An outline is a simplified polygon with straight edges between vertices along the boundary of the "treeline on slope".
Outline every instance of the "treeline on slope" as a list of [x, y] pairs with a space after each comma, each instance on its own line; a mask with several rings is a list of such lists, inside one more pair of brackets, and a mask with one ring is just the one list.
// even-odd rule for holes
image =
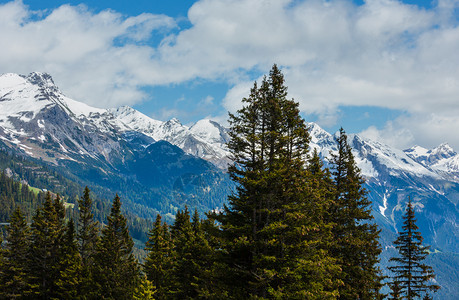
[[35, 187], [41, 189], [47, 189], [59, 194], [67, 197], [69, 202], [75, 202], [81, 190], [81, 186], [77, 183], [67, 178], [58, 172], [45, 165], [38, 160], [34, 161], [31, 159], [18, 155], [13, 154], [5, 148], [0, 148], [0, 170], [9, 170], [11, 178], [26, 184], [32, 187]]
[[[83, 187], [87, 186], [91, 188], [92, 193], [101, 199], [113, 199], [115, 190], [124, 200], [124, 209], [137, 217], [153, 220], [158, 212], [169, 213], [166, 217], [168, 221], [173, 221], [173, 216], [178, 208], [183, 208], [185, 203], [189, 206], [198, 208], [201, 214], [214, 207], [221, 207], [222, 201], [233, 187], [226, 185], [230, 181], [225, 178], [226, 174], [219, 172], [211, 172], [202, 176], [198, 179], [205, 182], [205, 187], [218, 183], [219, 188], [210, 190], [198, 188], [194, 191], [182, 191], [178, 186], [146, 186], [131, 176], [120, 174], [119, 171], [106, 170], [95, 162], [80, 163], [69, 160], [59, 160], [61, 165], [55, 166], [40, 160], [14, 153], [0, 141], [0, 170], [10, 169], [13, 173], [16, 180], [25, 181], [28, 185], [42, 189], [47, 189], [59, 194], [71, 203], [76, 203], [79, 194]], [[193, 180], [192, 176], [188, 178], [181, 178], [177, 181]], [[108, 201], [102, 201], [108, 206]], [[96, 217], [100, 217], [95, 211]], [[151, 174], [146, 176], [155, 176]]]
[[[75, 218], [78, 213], [78, 204], [79, 194], [82, 189], [79, 184], [65, 177], [57, 172], [19, 156], [11, 154], [4, 150], [0, 150], [0, 223], [7, 223], [16, 208], [20, 208], [27, 222], [30, 223], [35, 210], [43, 203], [46, 196], [45, 190], [52, 191], [53, 194], [59, 194], [61, 198], [67, 206], [66, 213], [68, 218]], [[151, 227], [152, 222], [145, 218], [140, 217], [129, 210], [125, 208], [125, 213], [130, 231], [134, 239], [139, 241], [137, 248], [141, 249], [148, 238], [148, 231]], [[110, 210], [110, 202], [99, 196], [93, 193], [94, 204], [92, 209], [95, 219], [102, 224], [105, 220]], [[99, 195], [103, 195], [112, 194], [103, 189], [99, 189]], [[5, 226], [0, 227], [0, 234], [5, 232]]]

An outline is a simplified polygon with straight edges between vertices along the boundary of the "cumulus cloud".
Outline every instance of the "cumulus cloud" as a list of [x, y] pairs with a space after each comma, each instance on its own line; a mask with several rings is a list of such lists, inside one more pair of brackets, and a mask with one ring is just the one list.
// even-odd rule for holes
[[459, 127], [459, 120], [457, 117], [457, 110], [442, 114], [436, 113], [423, 113], [400, 117], [394, 120], [388, 121], [386, 125], [382, 128], [378, 128], [371, 126], [359, 133], [362, 135], [373, 140], [377, 140], [396, 147], [400, 149], [406, 149], [416, 144], [428, 148], [433, 148], [443, 143], [448, 143], [457, 150], [459, 149], [457, 130]]
[[[167, 16], [148, 14], [132, 17], [127, 17], [113, 11], [92, 12], [83, 6], [63, 6], [49, 13], [31, 11], [19, 1], [0, 6], [0, 40], [9, 42], [0, 48], [0, 67], [2, 71], [27, 72], [34, 70], [50, 72], [64, 91], [78, 99], [101, 106], [111, 106], [134, 103], [146, 98], [142, 86], [178, 84], [192, 80], [224, 80], [232, 85], [221, 104], [229, 111], [235, 111], [259, 74], [266, 73], [275, 62], [284, 70], [290, 96], [299, 101], [302, 112], [316, 114], [325, 126], [337, 121], [340, 106], [363, 105], [406, 111], [407, 115], [388, 123], [386, 128], [370, 128], [364, 133], [396, 143], [392, 136], [402, 137], [406, 141], [434, 143], [441, 132], [443, 137], [459, 148], [459, 139], [453, 135], [454, 128], [459, 128], [456, 117], [459, 113], [459, 23], [457, 13], [459, 0], [439, 0], [434, 8], [427, 9], [393, 0], [368, 0], [359, 6], [348, 0], [276, 0], [199, 0], [188, 11], [189, 27], [180, 30], [176, 21]], [[152, 44], [152, 36], [161, 42]]]
[[0, 50], [0, 68], [2, 72], [12, 72], [26, 74], [33, 71], [49, 72], [65, 93], [93, 105], [106, 107], [132, 103], [143, 100], [145, 96], [141, 89], [142, 86], [154, 83], [154, 78], [160, 78], [159, 70], [155, 69], [151, 59], [156, 49], [139, 43], [149, 39], [154, 32], [169, 28], [173, 28], [177, 25], [172, 18], [161, 15], [143, 14], [133, 17], [125, 17], [118, 13], [109, 10], [94, 14], [84, 6], [72, 6], [64, 5], [48, 13], [31, 11], [20, 0], [0, 5], [0, 39], [2, 43]]

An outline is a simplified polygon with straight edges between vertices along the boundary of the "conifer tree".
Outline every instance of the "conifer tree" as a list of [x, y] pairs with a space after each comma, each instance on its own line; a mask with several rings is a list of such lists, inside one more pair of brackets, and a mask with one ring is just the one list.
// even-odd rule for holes
[[[234, 298], [261, 297], [274, 297], [283, 298], [304, 296], [308, 287], [319, 293], [316, 297], [326, 297], [335, 294], [337, 281], [332, 279], [330, 270], [337, 270], [326, 249], [317, 246], [316, 240], [329, 233], [328, 229], [322, 228], [323, 222], [320, 215], [318, 219], [310, 218], [311, 209], [320, 207], [319, 211], [324, 212], [320, 197], [313, 200], [308, 187], [307, 159], [309, 136], [304, 120], [299, 115], [298, 103], [288, 99], [283, 75], [275, 64], [268, 77], [263, 79], [260, 87], [255, 83], [248, 98], [243, 99], [244, 107], [234, 115], [230, 114], [230, 141], [228, 145], [233, 157], [234, 164], [229, 167], [229, 174], [237, 184], [237, 192], [229, 197], [229, 206], [216, 218], [220, 223], [227, 253], [228, 274], [226, 284], [233, 287], [230, 292]], [[325, 262], [322, 270], [316, 271], [319, 265]], [[315, 230], [321, 234], [312, 234]]]
[[109, 299], [132, 299], [135, 290], [139, 283], [140, 270], [132, 252], [134, 242], [130, 236], [125, 217], [121, 214], [121, 201], [117, 194], [114, 199], [110, 214], [107, 218], [107, 224], [102, 231], [102, 234], [96, 256], [96, 261], [97, 267], [95, 279], [100, 288], [98, 291], [100, 298]]
[[3, 293], [4, 281], [3, 282], [4, 274], [4, 251], [2, 247], [3, 241], [2, 233], [0, 230], [0, 297], [3, 297]]
[[152, 282], [147, 279], [145, 275], [143, 275], [140, 282], [133, 295], [133, 300], [145, 300], [162, 299], [157, 297], [156, 296], [156, 291], [155, 287]]
[[198, 211], [195, 209], [191, 222], [192, 234], [190, 240], [186, 241], [182, 250], [183, 253], [188, 253], [189, 261], [185, 263], [185, 267], [188, 264], [193, 267], [188, 271], [193, 275], [191, 283], [198, 298], [222, 298], [223, 295], [217, 284], [213, 268], [216, 260], [214, 249], [209, 242], [203, 227], [203, 223], [199, 216]]
[[147, 251], [147, 256], [144, 265], [144, 270], [147, 276], [147, 280], [151, 281], [155, 288], [155, 297], [158, 299], [165, 299], [171, 275], [172, 263], [172, 246], [169, 229], [166, 223], [162, 224], [161, 215], [158, 214], [149, 235], [149, 239], [146, 244], [145, 251]]
[[93, 262], [95, 252], [98, 239], [98, 223], [94, 221], [94, 216], [92, 212], [92, 200], [90, 197], [90, 191], [88, 187], [85, 187], [84, 193], [82, 198], [78, 200], [79, 215], [78, 230], [78, 241], [79, 251], [83, 262], [83, 266], [90, 267]]
[[333, 231], [334, 233], [335, 243], [332, 247], [333, 255], [338, 259], [343, 272], [341, 277], [344, 284], [340, 289], [340, 299], [369, 299], [379, 297], [382, 275], [377, 265], [381, 251], [378, 239], [380, 231], [374, 222], [371, 213], [371, 203], [366, 196], [366, 190], [362, 187], [364, 180], [354, 160], [345, 132], [341, 127], [337, 141], [338, 153], [333, 155], [331, 162], [333, 170], [335, 191], [334, 204], [331, 209], [330, 217], [332, 222], [336, 224]]
[[78, 251], [78, 247], [75, 235], [75, 228], [73, 220], [71, 218], [66, 227], [61, 253], [61, 260], [60, 264], [61, 268], [59, 278], [56, 282], [57, 290], [56, 292], [60, 299], [78, 299], [82, 296], [80, 293], [80, 288], [82, 280], [82, 272], [81, 257]]
[[4, 260], [2, 268], [1, 267], [2, 272], [0, 280], [1, 284], [0, 299], [14, 299], [26, 297], [29, 297], [30, 289], [27, 281], [28, 277], [27, 271], [30, 230], [20, 209], [17, 207], [10, 219], [10, 224], [7, 229], [6, 244], [4, 255]]
[[174, 244], [174, 259], [172, 277], [173, 285], [169, 295], [175, 299], [197, 298], [198, 294], [196, 290], [196, 280], [199, 276], [199, 268], [196, 264], [193, 256], [196, 254], [191, 251], [190, 247], [193, 243], [194, 238], [192, 225], [190, 221], [190, 216], [188, 207], [185, 207], [185, 210], [177, 212], [175, 221], [172, 227], [172, 237]]
[[95, 281], [93, 277], [94, 269], [94, 261], [96, 253], [98, 240], [98, 222], [94, 221], [94, 216], [92, 212], [92, 200], [90, 196], [90, 191], [88, 187], [85, 187], [84, 194], [78, 201], [79, 215], [77, 241], [78, 239], [78, 249], [81, 257], [82, 265], [81, 275], [82, 281], [79, 287], [79, 295], [91, 298], [98, 298], [94, 293], [97, 290], [94, 285]]
[[60, 278], [63, 238], [65, 230], [64, 223], [65, 210], [58, 194], [54, 201], [48, 191], [42, 208], [37, 209], [35, 216], [33, 218], [32, 224], [31, 243], [29, 253], [29, 267], [30, 281], [34, 298], [39, 299], [48, 299], [57, 297], [56, 291], [57, 291], [56, 283]]
[[435, 276], [432, 268], [422, 262], [427, 257], [430, 246], [422, 246], [423, 239], [418, 227], [416, 224], [415, 214], [411, 199], [409, 199], [405, 215], [403, 216], [404, 222], [402, 228], [394, 244], [399, 253], [399, 257], [392, 257], [389, 261], [397, 264], [388, 268], [396, 275], [393, 278], [394, 283], [398, 283], [400, 289], [400, 293], [407, 299], [414, 299], [428, 293], [430, 291], [436, 292], [441, 287], [428, 282], [436, 277]]
[[398, 282], [399, 281], [395, 281], [389, 284], [391, 291], [389, 295], [390, 297], [389, 299], [397, 300], [401, 299], [401, 288]]

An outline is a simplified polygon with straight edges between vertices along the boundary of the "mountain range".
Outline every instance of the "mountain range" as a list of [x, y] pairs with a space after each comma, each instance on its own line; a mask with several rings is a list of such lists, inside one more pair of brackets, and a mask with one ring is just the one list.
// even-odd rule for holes
[[[226, 144], [229, 138], [227, 128], [207, 118], [187, 127], [174, 118], [166, 122], [155, 120], [128, 106], [111, 109], [95, 108], [65, 96], [54, 83], [50, 74], [34, 72], [26, 76], [9, 73], [0, 76], [0, 148], [55, 167], [87, 184], [94, 184], [121, 192], [146, 218], [157, 212], [171, 215], [186, 204], [202, 211], [221, 208], [234, 186], [225, 170], [231, 161]], [[459, 193], [459, 155], [446, 143], [430, 150], [417, 146], [404, 150], [396, 149], [382, 143], [365, 138], [357, 134], [349, 134], [348, 138], [358, 166], [366, 180], [365, 187], [373, 204], [373, 214], [381, 229], [381, 243], [385, 250], [382, 257], [382, 265], [387, 264], [387, 257], [394, 253], [392, 242], [402, 225], [402, 217], [409, 197], [414, 202], [418, 224], [427, 244], [432, 245], [430, 258], [437, 271], [437, 279], [442, 285], [441, 295], [459, 295], [454, 283], [458, 281], [459, 254], [458, 211]], [[336, 150], [335, 136], [327, 132], [314, 123], [308, 123], [311, 139], [311, 149], [317, 149], [326, 162]]]

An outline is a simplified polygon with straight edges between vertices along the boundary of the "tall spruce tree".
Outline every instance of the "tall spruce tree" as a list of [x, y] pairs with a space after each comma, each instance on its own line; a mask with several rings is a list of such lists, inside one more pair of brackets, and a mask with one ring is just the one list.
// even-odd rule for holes
[[85, 187], [83, 195], [78, 201], [79, 214], [77, 238], [78, 244], [78, 249], [81, 257], [82, 265], [82, 281], [79, 287], [79, 296], [97, 299], [95, 292], [97, 290], [94, 285], [95, 281], [93, 277], [95, 268], [94, 263], [99, 237], [98, 222], [94, 221], [94, 216], [92, 210], [92, 200], [90, 196], [90, 191], [88, 187]]
[[172, 231], [174, 243], [174, 255], [175, 259], [173, 265], [172, 279], [175, 283], [171, 295], [176, 299], [215, 298], [220, 298], [221, 293], [216, 287], [212, 272], [212, 268], [214, 261], [214, 250], [209, 244], [202, 227], [202, 223], [196, 210], [191, 221], [189, 212], [187, 208], [183, 211], [179, 211], [176, 216], [176, 221], [172, 227]]
[[70, 219], [67, 224], [64, 237], [63, 238], [63, 244], [61, 250], [61, 259], [60, 266], [61, 264], [60, 276], [56, 283], [57, 290], [56, 292], [60, 299], [76, 299], [85, 298], [80, 292], [80, 287], [82, 283], [82, 270], [81, 257], [78, 251], [78, 247], [76, 237], [73, 219]]
[[94, 221], [94, 216], [92, 212], [92, 200], [90, 196], [90, 191], [88, 187], [85, 187], [84, 193], [82, 197], [78, 201], [79, 214], [78, 229], [78, 235], [77, 235], [79, 250], [82, 260], [84, 266], [90, 268], [93, 263], [94, 257], [96, 251], [96, 247], [98, 239], [98, 223]]
[[287, 88], [284, 84], [284, 77], [275, 64], [268, 78], [264, 78], [260, 86], [255, 83], [249, 96], [243, 100], [244, 107], [234, 115], [230, 113], [230, 141], [228, 145], [233, 157], [234, 164], [229, 167], [229, 174], [237, 184], [237, 192], [229, 197], [229, 206], [224, 208], [223, 213], [215, 217], [221, 224], [227, 254], [228, 275], [225, 283], [231, 287], [230, 293], [233, 298], [262, 297], [288, 298], [293, 297], [307, 297], [315, 293], [317, 298], [332, 297], [336, 292], [337, 281], [333, 279], [330, 271], [337, 269], [326, 249], [317, 240], [328, 240], [329, 231], [324, 229], [321, 217], [311, 219], [311, 211], [319, 207], [319, 213], [324, 211], [321, 197], [313, 198], [308, 187], [307, 157], [309, 140], [308, 130], [304, 121], [299, 114], [298, 103], [287, 98]]
[[158, 299], [166, 299], [171, 278], [172, 262], [172, 244], [170, 234], [169, 227], [166, 223], [162, 223], [161, 215], [158, 214], [151, 230], [150, 230], [148, 242], [146, 242], [145, 251], [147, 251], [147, 256], [144, 265], [144, 271], [146, 274], [147, 278], [155, 287], [155, 297]]
[[423, 239], [418, 227], [416, 224], [415, 214], [411, 199], [409, 199], [405, 215], [403, 216], [404, 222], [398, 237], [394, 244], [399, 253], [399, 257], [392, 257], [389, 261], [397, 264], [388, 268], [395, 274], [392, 281], [398, 285], [399, 293], [407, 299], [413, 299], [424, 295], [430, 297], [428, 293], [430, 291], [436, 292], [440, 287], [438, 285], [428, 282], [436, 277], [435, 276], [432, 268], [422, 262], [427, 257], [430, 246], [422, 246]]
[[371, 203], [366, 196], [366, 190], [362, 187], [364, 180], [355, 162], [345, 131], [341, 127], [337, 141], [338, 153], [333, 155], [331, 161], [333, 171], [335, 191], [334, 204], [331, 209], [330, 220], [337, 225], [333, 229], [335, 242], [332, 247], [333, 255], [340, 263], [342, 270], [342, 280], [344, 284], [339, 290], [341, 299], [369, 299], [381, 297], [380, 292], [382, 275], [378, 265], [381, 248], [378, 240], [380, 231], [374, 222], [371, 213]]
[[193, 231], [188, 208], [187, 206], [183, 211], [179, 210], [176, 215], [175, 221], [172, 227], [172, 232], [174, 259], [172, 277], [171, 279], [173, 283], [170, 291], [169, 292], [169, 297], [176, 299], [189, 299], [196, 298], [198, 295], [196, 288], [196, 280], [199, 275], [199, 267], [194, 263], [193, 258], [194, 253], [190, 251], [189, 247], [193, 242]]
[[97, 271], [94, 278], [99, 286], [99, 298], [110, 299], [132, 299], [134, 293], [139, 284], [140, 276], [139, 266], [132, 253], [134, 243], [129, 233], [126, 219], [121, 212], [121, 202], [119, 196], [116, 195], [109, 215], [107, 218], [107, 225], [104, 227], [96, 256]]
[[62, 256], [63, 238], [65, 230], [64, 222], [65, 210], [58, 194], [53, 202], [50, 192], [48, 192], [42, 208], [38, 208], [32, 222], [31, 240], [28, 263], [29, 261], [28, 270], [30, 277], [30, 281], [33, 294], [32, 298], [39, 299], [49, 299], [58, 297], [56, 284], [59, 279], [62, 268], [61, 262]]
[[30, 288], [28, 284], [28, 276], [27, 271], [30, 230], [20, 209], [17, 207], [10, 219], [10, 224], [7, 229], [6, 244], [4, 254], [4, 262], [2, 268], [1, 267], [2, 272], [0, 280], [0, 299], [15, 299], [27, 297], [30, 297]]

